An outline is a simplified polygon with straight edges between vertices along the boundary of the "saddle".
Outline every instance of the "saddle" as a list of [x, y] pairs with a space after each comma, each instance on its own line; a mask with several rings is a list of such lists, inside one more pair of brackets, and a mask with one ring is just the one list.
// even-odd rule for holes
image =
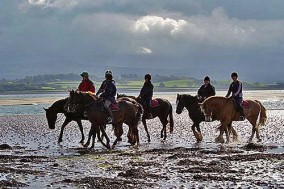
[[244, 108], [250, 108], [250, 105], [248, 101], [244, 100], [243, 99], [242, 106]]
[[155, 107], [159, 106], [159, 104], [158, 100], [154, 99], [152, 99], [151, 102], [151, 107]]
[[113, 104], [109, 104], [111, 105], [109, 106], [112, 111], [119, 111], [120, 110], [117, 103], [111, 103]]

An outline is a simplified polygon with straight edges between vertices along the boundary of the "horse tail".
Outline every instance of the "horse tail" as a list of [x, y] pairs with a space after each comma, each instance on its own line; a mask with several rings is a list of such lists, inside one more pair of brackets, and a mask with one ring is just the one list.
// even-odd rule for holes
[[141, 120], [141, 116], [143, 113], [143, 108], [141, 104], [137, 103], [136, 107], [137, 107], [136, 117], [137, 119], [137, 125]]
[[174, 132], [173, 131], [174, 124], [173, 117], [173, 109], [171, 103], [170, 105], [169, 113], [170, 123], [170, 133]]
[[265, 107], [264, 107], [260, 101], [256, 100], [255, 100], [260, 106], [261, 107], [259, 119], [258, 126], [262, 126], [265, 125], [265, 124], [267, 120], [267, 111]]

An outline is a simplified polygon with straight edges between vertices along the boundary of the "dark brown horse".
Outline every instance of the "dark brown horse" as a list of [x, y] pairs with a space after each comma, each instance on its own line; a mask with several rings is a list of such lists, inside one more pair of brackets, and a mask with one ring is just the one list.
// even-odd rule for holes
[[[223, 133], [226, 132], [227, 143], [230, 143], [228, 129], [227, 127], [230, 122], [235, 121], [239, 121], [240, 114], [236, 111], [234, 99], [230, 98], [223, 97], [217, 96], [207, 98], [201, 105], [200, 103], [201, 109], [205, 116], [205, 120], [210, 120], [212, 116], [212, 111], [216, 115], [216, 119], [221, 121], [220, 134], [216, 139], [216, 141], [219, 141], [224, 144]], [[249, 143], [252, 141], [255, 133], [259, 143], [261, 141], [259, 133], [260, 126], [264, 125], [267, 119], [266, 109], [259, 101], [255, 100], [247, 100], [248, 104], [248, 107], [244, 107], [244, 111], [246, 119], [251, 123], [252, 127], [252, 133], [249, 139]], [[258, 116], [259, 120], [257, 122]]]
[[[101, 130], [104, 136], [109, 140], [106, 134], [102, 128], [103, 125], [107, 123], [107, 119], [108, 115], [104, 109], [101, 99], [88, 93], [78, 92], [74, 91], [70, 91], [70, 95], [69, 99], [70, 99], [66, 106], [68, 110], [75, 111], [79, 107], [84, 109], [87, 112], [89, 121], [92, 123], [91, 131], [90, 131], [88, 140], [85, 146], [89, 145], [91, 137], [93, 136], [93, 141], [92, 146], [93, 148], [96, 135], [98, 136], [100, 141], [102, 142], [99, 136]], [[128, 142], [132, 145], [136, 144], [136, 142], [138, 146], [139, 142], [138, 125], [141, 116], [138, 109], [135, 105], [128, 101], [118, 100], [117, 102], [118, 110], [113, 111], [114, 121], [116, 122], [112, 123], [114, 129], [114, 133], [117, 138], [116, 139], [113, 144], [113, 148], [121, 138], [123, 131], [122, 129], [123, 123], [127, 124], [129, 127], [128, 138]]]
[[[188, 94], [177, 94], [176, 103], [176, 112], [177, 114], [181, 114], [184, 108], [184, 107], [188, 110], [188, 114], [190, 118], [193, 122], [193, 124], [191, 127], [192, 130], [197, 142], [201, 142], [203, 138], [200, 128], [200, 123], [204, 121], [205, 121], [205, 117], [200, 108], [199, 104], [199, 100], [197, 96], [192, 96]], [[230, 122], [228, 126], [233, 134], [233, 140], [236, 141], [238, 140], [238, 136], [237, 133], [233, 127], [231, 126], [232, 122]], [[216, 117], [212, 115], [213, 119], [212, 121], [216, 120]]]
[[[147, 134], [148, 140], [149, 143], [150, 141], [150, 137], [147, 126], [146, 121], [146, 119], [152, 119], [156, 117], [158, 117], [160, 120], [163, 126], [162, 130], [161, 131], [161, 139], [162, 137], [164, 141], [165, 140], [167, 136], [166, 129], [167, 124], [170, 123], [170, 134], [171, 132], [172, 134], [174, 125], [172, 111], [173, 111], [171, 103], [166, 99], [159, 98], [155, 98], [156, 101], [157, 99], [158, 105], [158, 106], [153, 107], [149, 108], [152, 110], [150, 110], [153, 116], [152, 118], [148, 118], [146, 114], [143, 114], [142, 118], [142, 122], [144, 126], [144, 128]], [[137, 98], [133, 96], [128, 96], [124, 94], [117, 94], [117, 98], [128, 97], [136, 100], [139, 104], [143, 105], [144, 103], [141, 98]], [[168, 116], [170, 120], [168, 121]]]
[[49, 128], [51, 129], [55, 129], [55, 125], [57, 120], [57, 114], [62, 113], [64, 114], [65, 118], [63, 125], [62, 123], [60, 134], [58, 139], [58, 143], [62, 142], [63, 133], [64, 129], [67, 125], [69, 123], [72, 121], [76, 121], [79, 127], [81, 134], [81, 139], [80, 143], [83, 143], [85, 138], [84, 135], [83, 128], [81, 120], [88, 120], [87, 117], [84, 117], [84, 113], [83, 111], [74, 113], [68, 112], [64, 109], [64, 107], [68, 99], [69, 98], [64, 98], [66, 99], [61, 99], [55, 102], [48, 108], [44, 108], [45, 112], [46, 112], [46, 116], [48, 123]]

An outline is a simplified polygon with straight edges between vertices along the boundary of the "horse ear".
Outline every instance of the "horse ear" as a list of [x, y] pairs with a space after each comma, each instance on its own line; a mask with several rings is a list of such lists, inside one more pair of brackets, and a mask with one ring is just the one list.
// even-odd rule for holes
[[49, 108], [44, 108], [43, 106], [43, 108], [46, 112], [48, 109]]

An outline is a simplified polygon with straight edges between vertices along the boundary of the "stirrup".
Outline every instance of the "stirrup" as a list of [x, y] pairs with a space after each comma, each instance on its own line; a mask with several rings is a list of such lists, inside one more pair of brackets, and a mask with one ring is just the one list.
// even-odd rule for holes
[[244, 116], [240, 116], [239, 119], [239, 121], [244, 121], [245, 119], [245, 117]]
[[107, 120], [107, 124], [110, 124], [114, 122], [113, 118], [112, 117], [108, 117]]
[[152, 117], [154, 116], [150, 113], [149, 112], [147, 117], [150, 119], [154, 118]]

